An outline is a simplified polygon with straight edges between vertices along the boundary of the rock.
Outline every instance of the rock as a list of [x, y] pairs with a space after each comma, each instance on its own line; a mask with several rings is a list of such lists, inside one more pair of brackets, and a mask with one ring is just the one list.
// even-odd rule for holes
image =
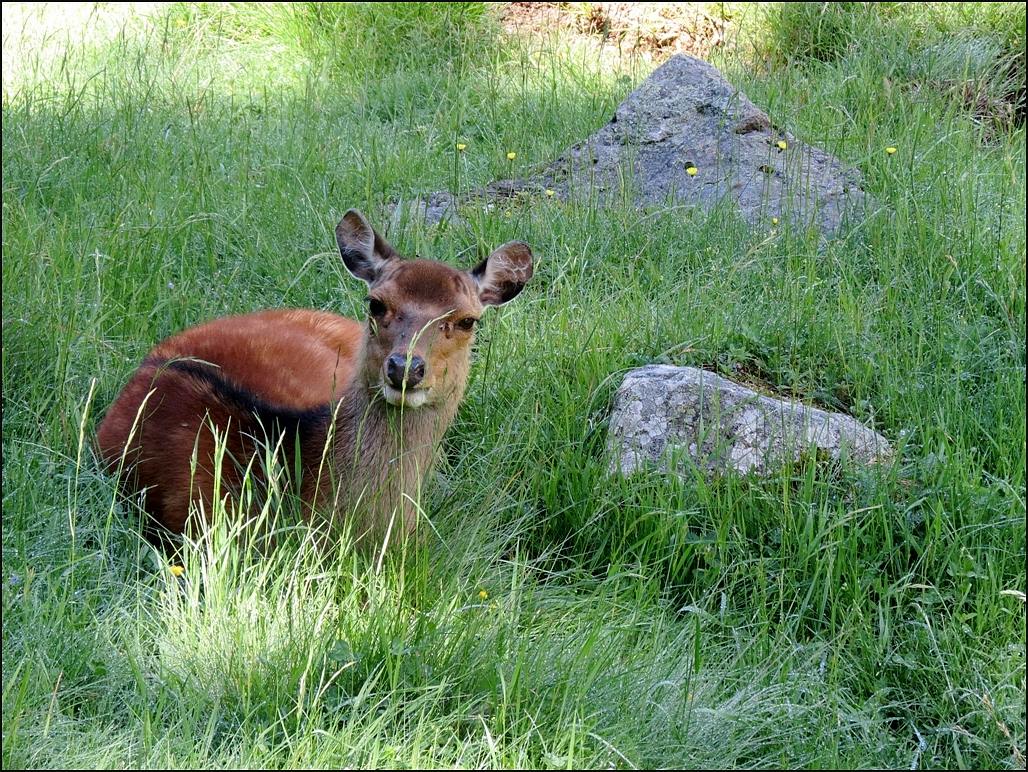
[[709, 208], [730, 197], [745, 220], [753, 224], [789, 218], [800, 227], [815, 225], [828, 235], [839, 230], [847, 214], [862, 210], [867, 203], [855, 169], [844, 170], [840, 160], [774, 127], [770, 118], [732, 85], [710, 63], [679, 54], [666, 61], [617, 108], [614, 118], [596, 134], [568, 150], [547, 171], [547, 186], [571, 198], [591, 195], [603, 199], [624, 196], [624, 181], [631, 181], [629, 192], [640, 206], [691, 204]]
[[654, 365], [627, 372], [617, 394], [609, 427], [610, 471], [629, 475], [653, 466], [665, 471], [682, 466], [685, 458], [708, 475], [732, 470], [741, 474], [768, 475], [800, 460], [803, 454], [825, 455], [862, 464], [876, 463], [891, 456], [893, 450], [887, 440], [848, 415], [829, 412], [786, 400], [772, 399], [712, 373], [695, 368]]
[[498, 181], [458, 202], [446, 194], [433, 194], [436, 205], [420, 206], [430, 221], [453, 217], [462, 202], [486, 202], [520, 193], [532, 196], [551, 189], [557, 198], [568, 201], [607, 203], [627, 198], [644, 207], [699, 206], [707, 209], [730, 199], [745, 220], [753, 224], [790, 221], [796, 227], [816, 226], [827, 237], [841, 230], [849, 216], [858, 216], [872, 200], [859, 189], [860, 174], [829, 154], [775, 127], [771, 119], [708, 63], [682, 54], [671, 57], [622, 102], [611, 121], [591, 137], [571, 147], [540, 174], [526, 179]]

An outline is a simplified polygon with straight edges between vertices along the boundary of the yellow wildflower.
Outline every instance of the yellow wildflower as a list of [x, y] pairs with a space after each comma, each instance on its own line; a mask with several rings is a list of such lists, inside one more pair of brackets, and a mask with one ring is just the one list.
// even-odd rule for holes
[[488, 599], [488, 592], [483, 589], [478, 593], [478, 597], [483, 601]]
[[777, 145], [780, 150], [785, 150], [788, 146], [786, 141], [785, 140], [782, 140], [778, 141]]
[[181, 576], [184, 571], [183, 566], [177, 565], [170, 565], [169, 569], [173, 576], [177, 577]]
[[514, 160], [516, 157], [516, 153], [514, 152], [507, 152], [506, 156], [508, 160]]
[[456, 145], [456, 149], [459, 151], [463, 151], [466, 149], [467, 145], [466, 143], [462, 143], [458, 142]]
[[690, 165], [686, 167], [685, 172], [690, 176], [694, 176], [697, 174], [698, 170], [696, 166], [690, 164]]
[[890, 155], [894, 154], [897, 150], [897, 148], [891, 146], [886, 148], [886, 153]]
[[546, 191], [545, 189], [545, 195], [549, 197], [550, 197], [554, 196], [555, 192], [551, 189], [547, 189]]
[[776, 225], [779, 221], [779, 218], [775, 217], [772, 217], [772, 224]]

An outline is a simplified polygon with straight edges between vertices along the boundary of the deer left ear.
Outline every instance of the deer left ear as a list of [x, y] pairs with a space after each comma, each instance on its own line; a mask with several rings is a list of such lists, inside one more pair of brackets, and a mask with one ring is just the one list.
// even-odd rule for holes
[[347, 269], [354, 276], [365, 281], [370, 285], [377, 279], [386, 263], [400, 256], [384, 237], [373, 228], [359, 211], [350, 209], [336, 227], [335, 233], [342, 258]]
[[533, 255], [527, 244], [519, 241], [512, 241], [496, 249], [491, 255], [469, 272], [478, 290], [480, 302], [484, 305], [502, 305], [516, 297], [522, 290], [533, 274]]

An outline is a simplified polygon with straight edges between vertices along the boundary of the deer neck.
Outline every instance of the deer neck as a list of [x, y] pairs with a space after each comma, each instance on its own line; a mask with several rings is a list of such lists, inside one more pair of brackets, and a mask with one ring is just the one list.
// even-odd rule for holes
[[345, 387], [337, 404], [334, 425], [334, 487], [332, 508], [336, 523], [353, 523], [353, 537], [379, 548], [388, 533], [392, 543], [416, 528], [419, 507], [422, 503], [422, 486], [431, 467], [443, 435], [455, 416], [465, 384], [458, 384], [443, 402], [414, 408], [387, 404], [376, 385], [369, 384], [362, 375], [365, 370], [360, 360], [353, 377]]

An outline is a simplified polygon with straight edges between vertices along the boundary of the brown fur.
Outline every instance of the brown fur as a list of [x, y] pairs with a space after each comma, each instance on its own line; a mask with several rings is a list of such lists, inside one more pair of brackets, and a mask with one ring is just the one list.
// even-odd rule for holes
[[[156, 345], [123, 389], [98, 428], [98, 447], [110, 470], [123, 469], [123, 486], [131, 493], [144, 493], [144, 507], [154, 522], [174, 534], [190, 531], [191, 508], [199, 508], [208, 518], [217, 498], [229, 495], [237, 504], [246, 466], [268, 446], [280, 446], [286, 470], [300, 470], [298, 491], [308, 514], [324, 513], [337, 525], [350, 524], [355, 537], [371, 546], [414, 532], [421, 486], [443, 434], [454, 418], [467, 381], [474, 335], [471, 321], [479, 318], [485, 305], [502, 305], [519, 293], [532, 274], [532, 252], [519, 241], [502, 246], [472, 271], [461, 271], [431, 260], [403, 260], [357, 211], [349, 211], [337, 228], [337, 239], [346, 268], [369, 285], [369, 319], [364, 323], [313, 310], [272, 310], [215, 320], [186, 330]], [[219, 436], [227, 451], [220, 470], [215, 467]]]

